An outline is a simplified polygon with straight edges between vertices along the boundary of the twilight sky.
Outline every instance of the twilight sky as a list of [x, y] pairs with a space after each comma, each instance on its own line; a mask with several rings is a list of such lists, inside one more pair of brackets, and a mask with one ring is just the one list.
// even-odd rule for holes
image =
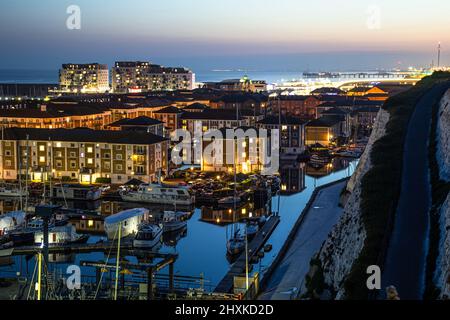
[[[0, 68], [57, 69], [63, 62], [98, 62], [111, 64], [116, 60], [146, 60], [167, 65], [182, 65], [198, 70], [207, 70], [219, 68], [246, 68], [258, 70], [303, 70], [388, 68], [397, 66], [428, 65], [436, 58], [436, 45], [441, 40], [443, 48], [443, 63], [450, 62], [450, 24], [448, 20], [450, 1], [438, 0], [198, 0], [42, 0], [38, 1], [20, 0], [0, 0]], [[81, 10], [81, 30], [69, 30], [66, 26], [67, 15], [66, 10], [69, 5], [78, 5]]]

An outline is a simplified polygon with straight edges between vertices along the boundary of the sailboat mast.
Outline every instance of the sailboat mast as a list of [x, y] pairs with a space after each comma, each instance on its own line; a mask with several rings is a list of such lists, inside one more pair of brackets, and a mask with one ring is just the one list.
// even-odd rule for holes
[[[29, 135], [27, 135], [26, 138], [26, 166], [25, 185], [25, 211], [27, 210], [28, 206], [28, 181], [29, 163]], [[22, 192], [22, 190], [19, 191]]]
[[118, 229], [119, 227], [118, 234], [118, 244], [116, 260], [116, 264], [115, 281], [114, 300], [117, 300], [118, 286], [119, 267], [120, 257], [120, 252], [121, 236], [122, 222], [119, 222], [119, 224]]

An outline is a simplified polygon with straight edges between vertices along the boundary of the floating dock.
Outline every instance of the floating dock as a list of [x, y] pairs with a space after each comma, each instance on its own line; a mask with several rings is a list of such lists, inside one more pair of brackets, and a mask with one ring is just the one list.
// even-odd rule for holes
[[[248, 248], [248, 261], [250, 261], [252, 257], [258, 254], [258, 253], [263, 247], [273, 232], [280, 221], [280, 216], [271, 216], [257, 234], [253, 240], [249, 243]], [[228, 272], [220, 282], [217, 286], [214, 291], [216, 293], [229, 293], [233, 290], [234, 280], [234, 276], [241, 276], [245, 274], [246, 268], [246, 256], [244, 251], [233, 264]]]

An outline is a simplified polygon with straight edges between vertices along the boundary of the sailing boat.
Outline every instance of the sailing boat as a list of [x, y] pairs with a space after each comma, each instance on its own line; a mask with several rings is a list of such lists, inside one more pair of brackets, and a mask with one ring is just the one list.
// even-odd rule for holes
[[[231, 237], [227, 242], [227, 253], [232, 257], [237, 255], [241, 253], [245, 250], [246, 246], [246, 236], [241, 235], [239, 227], [236, 228], [235, 215], [237, 210], [236, 205], [238, 201], [236, 186], [237, 185], [236, 168], [236, 164], [237, 150], [232, 150], [236, 152], [234, 152], [234, 161], [233, 165], [234, 171], [234, 191], [233, 196], [228, 198], [230, 204], [231, 200], [234, 207], [233, 216], [233, 233]], [[239, 118], [238, 109], [236, 107], [236, 115], [237, 119]], [[233, 144], [233, 149], [237, 148], [237, 145]], [[221, 203], [224, 204], [226, 203]]]

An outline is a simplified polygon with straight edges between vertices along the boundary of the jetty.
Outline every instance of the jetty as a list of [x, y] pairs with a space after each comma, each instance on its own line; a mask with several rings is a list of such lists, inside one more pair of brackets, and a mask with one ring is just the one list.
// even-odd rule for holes
[[[280, 217], [276, 215], [270, 217], [264, 225], [259, 231], [255, 237], [248, 245], [248, 254], [247, 258], [249, 262], [263, 247], [273, 232], [280, 221]], [[233, 264], [230, 269], [214, 290], [215, 293], [229, 293], [233, 290], [234, 280], [234, 276], [241, 276], [245, 274], [247, 261], [245, 252], [243, 252], [237, 259]]]

